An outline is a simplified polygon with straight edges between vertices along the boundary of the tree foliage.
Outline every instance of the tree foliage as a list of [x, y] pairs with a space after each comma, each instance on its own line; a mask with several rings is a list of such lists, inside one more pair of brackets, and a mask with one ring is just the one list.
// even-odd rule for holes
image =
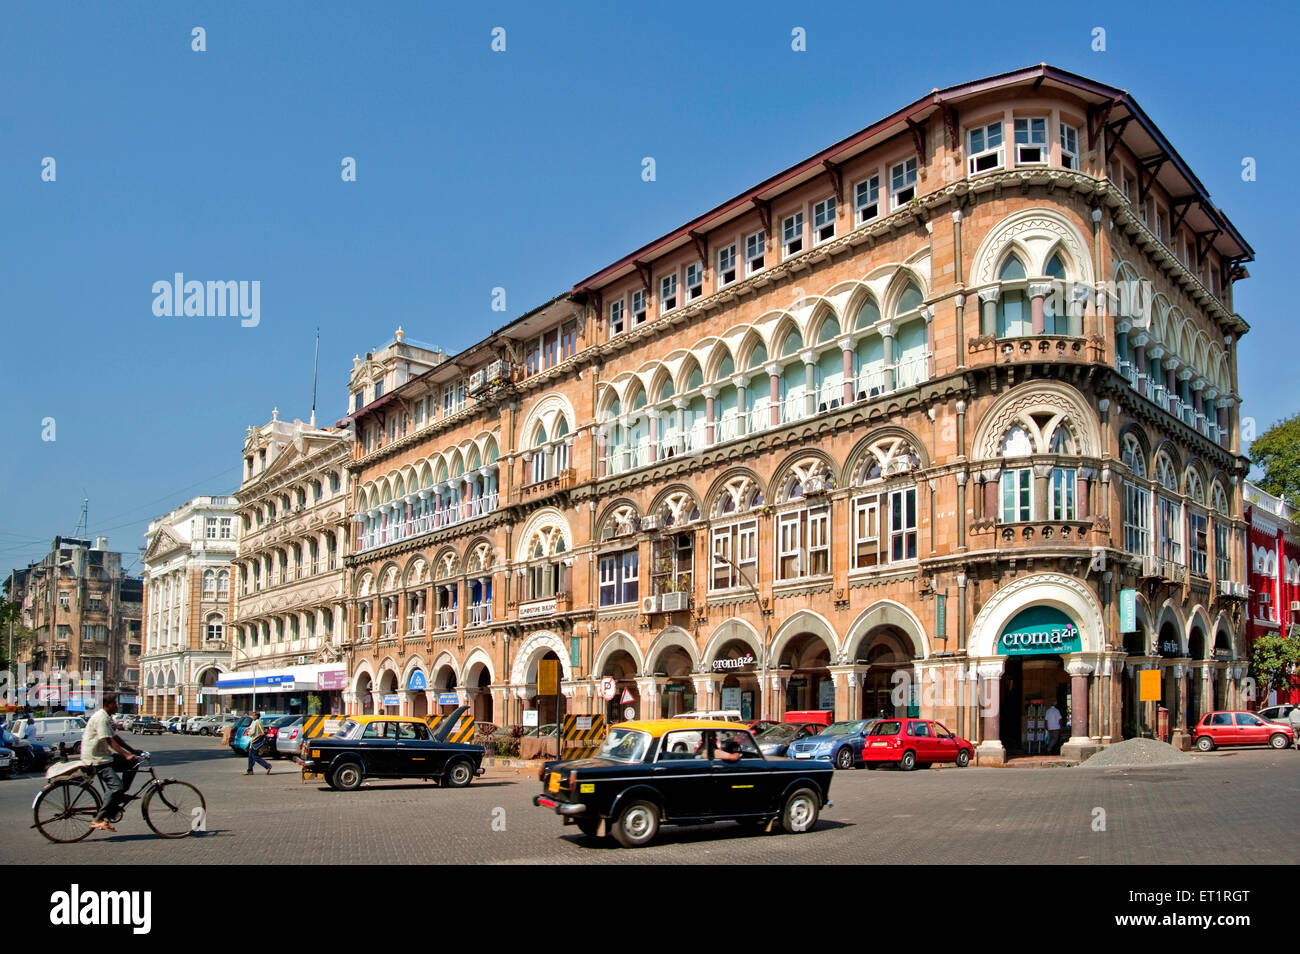
[[1251, 673], [1262, 697], [1270, 691], [1290, 688], [1290, 675], [1300, 667], [1300, 638], [1268, 635], [1257, 638], [1252, 649]]
[[1256, 483], [1269, 494], [1293, 499], [1300, 496], [1300, 413], [1274, 424], [1250, 444], [1249, 453], [1250, 460], [1263, 471], [1264, 477]]

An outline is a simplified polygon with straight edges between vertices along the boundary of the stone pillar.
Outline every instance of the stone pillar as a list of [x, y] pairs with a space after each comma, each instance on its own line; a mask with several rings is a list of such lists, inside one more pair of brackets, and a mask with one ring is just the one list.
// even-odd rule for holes
[[976, 762], [981, 765], [1000, 765], [1005, 762], [1006, 754], [1000, 738], [1000, 684], [1005, 662], [1002, 657], [978, 662], [979, 691], [977, 700], [981, 717], [981, 740], [976, 749]]
[[1051, 292], [1051, 283], [1033, 283], [1028, 286], [1031, 304], [1031, 320], [1032, 334], [1042, 336], [1045, 332], [1045, 309], [1044, 304], [1046, 296]]
[[852, 337], [847, 335], [840, 338], [837, 343], [842, 350], [843, 385], [842, 389], [843, 393], [842, 404], [846, 406], [852, 403], [855, 395], [855, 385], [853, 367], [854, 350]]
[[1050, 483], [1053, 467], [1049, 464], [1036, 464], [1032, 465], [1033, 486], [1032, 491], [1032, 520], [1043, 521], [1050, 519], [1051, 515], [1050, 504]]
[[747, 401], [747, 390], [749, 378], [743, 375], [737, 375], [731, 379], [737, 391], [737, 436], [741, 436], [749, 432], [749, 411]]
[[934, 308], [927, 306], [921, 313], [926, 325], [926, 362], [925, 377], [927, 381], [935, 375], [935, 354], [936, 350], [934, 334]]
[[372, 690], [371, 694], [372, 708], [374, 713], [379, 714], [383, 709], [383, 692]]
[[816, 384], [816, 365], [814, 353], [810, 350], [806, 350], [799, 355], [805, 367], [804, 398], [803, 416], [810, 417], [817, 413], [819, 393]]
[[706, 417], [705, 440], [706, 446], [711, 446], [716, 443], [715, 412], [716, 389], [709, 387], [704, 390], [706, 401]]
[[1067, 660], [1066, 669], [1071, 679], [1071, 737], [1061, 746], [1061, 756], [1066, 759], [1082, 761], [1100, 749], [1099, 745], [1093, 743], [1089, 734], [1089, 695], [1090, 677], [1096, 668], [1094, 663], [1081, 659], [1075, 658]]
[[659, 413], [657, 409], [648, 409], [646, 413], [649, 422], [648, 426], [650, 446], [649, 451], [649, 460], [652, 464], [657, 460], [659, 447]]
[[603, 427], [597, 430], [596, 442], [597, 446], [598, 478], [605, 478], [608, 474], [608, 466], [606, 450], [606, 438]]
[[778, 673], [770, 673], [768, 686], [764, 687], [765, 702], [770, 698], [769, 714], [768, 718], [778, 722], [783, 720], [785, 710], [785, 690], [790, 676]]
[[964, 369], [966, 365], [967, 348], [964, 342], [964, 308], [966, 300], [966, 295], [958, 293], [954, 298], [955, 306], [955, 335], [957, 340], [956, 351], [956, 365], [958, 369]]
[[982, 474], [984, 493], [984, 519], [996, 521], [999, 517], [998, 496], [998, 479], [996, 475], [992, 477], [986, 472]]
[[894, 336], [897, 328], [890, 322], [885, 322], [878, 326], [883, 339], [884, 365], [884, 373], [883, 390], [887, 393], [893, 391], [896, 387], [897, 378], [894, 351]]
[[997, 308], [1002, 288], [998, 286], [980, 290], [978, 294], [981, 302], [981, 321], [980, 328], [981, 336], [992, 337], [996, 335], [997, 323]]
[[1134, 346], [1134, 361], [1136, 386], [1139, 391], [1144, 391], [1144, 387], [1147, 376], [1146, 344], [1149, 339], [1148, 334], [1142, 333], [1132, 339]]
[[769, 399], [771, 403], [769, 425], [775, 427], [779, 425], [781, 412], [780, 399], [780, 366], [774, 363], [766, 365], [765, 370], [769, 377]]

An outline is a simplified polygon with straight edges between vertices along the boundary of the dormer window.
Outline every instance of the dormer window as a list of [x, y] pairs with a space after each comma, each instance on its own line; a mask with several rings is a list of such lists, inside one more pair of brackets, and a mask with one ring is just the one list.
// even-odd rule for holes
[[835, 232], [836, 198], [832, 196], [814, 204], [814, 219], [813, 226], [815, 243], [820, 243], [834, 238]]

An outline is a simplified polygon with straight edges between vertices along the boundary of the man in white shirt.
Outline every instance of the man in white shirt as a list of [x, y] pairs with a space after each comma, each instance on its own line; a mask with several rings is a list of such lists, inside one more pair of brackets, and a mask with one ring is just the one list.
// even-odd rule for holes
[[92, 766], [110, 796], [97, 814], [90, 828], [112, 832], [116, 831], [109, 820], [121, 805], [137, 771], [140, 753], [115, 734], [112, 718], [119, 708], [116, 694], [105, 694], [101, 708], [92, 715], [83, 731], [81, 750], [81, 763]]
[[1059, 740], [1062, 720], [1062, 715], [1056, 705], [1052, 704], [1045, 713], [1046, 728], [1048, 733], [1046, 752], [1050, 754], [1054, 753]]

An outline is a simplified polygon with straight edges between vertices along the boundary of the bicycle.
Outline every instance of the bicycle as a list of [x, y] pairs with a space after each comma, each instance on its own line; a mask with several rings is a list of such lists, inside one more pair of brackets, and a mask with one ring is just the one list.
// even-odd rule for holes
[[[103, 804], [103, 800], [95, 784], [97, 777], [92, 766], [82, 766], [79, 771], [57, 778], [44, 786], [33, 801], [34, 825], [45, 838], [57, 843], [72, 843], [86, 838], [92, 831], [91, 825]], [[130, 802], [142, 799], [142, 814], [149, 828], [159, 837], [178, 838], [190, 835], [206, 817], [206, 804], [200, 791], [192, 784], [172, 778], [158, 778], [150, 760], [150, 753], [144, 751], [139, 760], [139, 768], [148, 770], [148, 780], [134, 793], [127, 793], [116, 811], [107, 820], [118, 823]]]

